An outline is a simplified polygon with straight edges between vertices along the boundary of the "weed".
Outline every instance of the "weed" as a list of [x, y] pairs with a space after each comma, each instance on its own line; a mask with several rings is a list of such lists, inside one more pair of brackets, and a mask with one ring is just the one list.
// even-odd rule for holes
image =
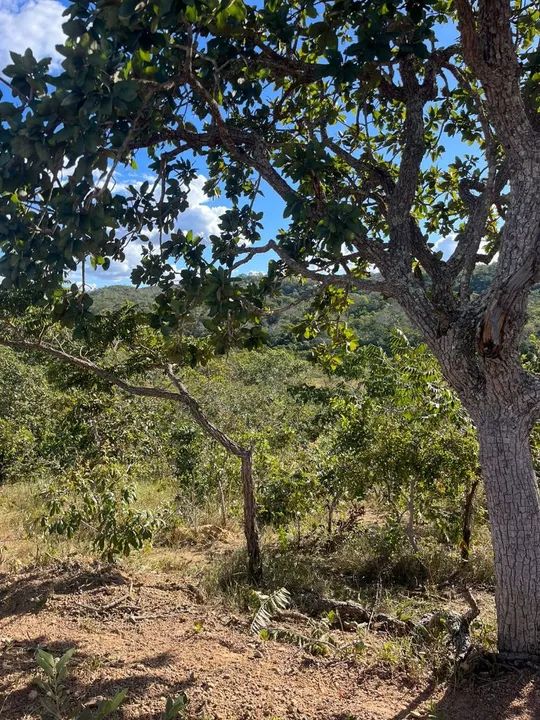
[[260, 633], [262, 629], [266, 629], [274, 614], [284, 610], [290, 605], [290, 593], [286, 588], [282, 588], [268, 595], [258, 591], [253, 591], [254, 598], [259, 602], [259, 606], [250, 626], [251, 632]]

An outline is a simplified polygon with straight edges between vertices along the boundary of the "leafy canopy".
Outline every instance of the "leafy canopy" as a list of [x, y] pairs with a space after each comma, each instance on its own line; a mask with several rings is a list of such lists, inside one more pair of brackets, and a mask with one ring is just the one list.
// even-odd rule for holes
[[[5, 73], [14, 99], [0, 103], [0, 272], [7, 287], [33, 281], [57, 302], [57, 314], [72, 323], [91, 303], [83, 291], [58, 289], [65, 274], [87, 261], [106, 270], [112, 259], [123, 259], [128, 243], [141, 243], [143, 255], [132, 281], [160, 287], [154, 324], [165, 330], [183, 328], [196, 305], [207, 304], [206, 328], [221, 350], [237, 342], [256, 346], [262, 339], [260, 317], [265, 298], [287, 271], [353, 289], [374, 289], [399, 297], [405, 308], [420, 313], [424, 331], [432, 334], [449, 322], [458, 302], [453, 289], [461, 281], [461, 300], [469, 298], [471, 270], [478, 260], [489, 261], [497, 250], [506, 211], [504, 190], [508, 177], [503, 144], [486, 119], [485, 97], [479, 80], [462, 58], [454, 3], [449, 0], [334, 0], [330, 2], [275, 0], [250, 4], [241, 0], [125, 0], [113, 2], [78, 0], [67, 7], [61, 73], [50, 74], [48, 61], [14, 53]], [[538, 108], [539, 53], [535, 41], [540, 11], [518, 1], [509, 15], [520, 64], [520, 83], [531, 118]], [[225, 196], [231, 205], [221, 218], [221, 233], [206, 239], [177, 228], [202, 157], [207, 168], [206, 193]], [[276, 239], [262, 243], [261, 193], [281, 199], [285, 226]], [[267, 277], [240, 285], [233, 273], [257, 253], [272, 251]], [[114, 183], [117, 170], [145, 162], [152, 177], [123, 189]], [[456, 236], [457, 248], [447, 263], [433, 244], [434, 236]], [[324, 319], [324, 307], [340, 310], [345, 300], [336, 292], [325, 292], [314, 312]], [[335, 340], [353, 342], [342, 324], [334, 330]], [[382, 276], [369, 277], [376, 265]]]

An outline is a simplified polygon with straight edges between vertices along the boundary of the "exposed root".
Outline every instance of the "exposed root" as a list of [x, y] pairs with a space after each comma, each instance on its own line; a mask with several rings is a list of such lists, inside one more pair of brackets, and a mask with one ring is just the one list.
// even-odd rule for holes
[[360, 624], [369, 623], [376, 629], [385, 630], [396, 635], [404, 635], [414, 630], [414, 624], [409, 621], [403, 621], [382, 613], [373, 613], [359, 603], [352, 601], [344, 601], [304, 592], [297, 600], [300, 607], [310, 616], [318, 616], [324, 613], [336, 612], [342, 623], [356, 623]]
[[448, 645], [453, 648], [455, 662], [462, 662], [471, 649], [470, 628], [471, 623], [479, 614], [479, 606], [468, 588], [463, 588], [461, 592], [470, 608], [464, 615], [447, 611], [438, 610], [430, 613], [422, 618], [417, 622], [410, 620], [404, 621], [383, 613], [373, 613], [359, 603], [352, 601], [345, 601], [309, 593], [302, 594], [297, 600], [298, 604], [309, 616], [316, 617], [329, 612], [336, 612], [345, 630], [348, 623], [363, 624], [369, 623], [371, 628], [398, 636], [403, 636], [409, 634], [416, 634], [422, 637], [435, 637], [444, 632], [448, 633], [449, 638]]

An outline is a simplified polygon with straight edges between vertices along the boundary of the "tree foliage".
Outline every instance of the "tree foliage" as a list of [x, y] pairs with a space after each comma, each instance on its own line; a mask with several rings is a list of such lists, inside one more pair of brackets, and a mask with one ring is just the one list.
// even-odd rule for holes
[[[506, 138], [486, 131], [484, 99], [474, 69], [461, 62], [459, 44], [443, 41], [465, 23], [463, 11], [442, 0], [431, 2], [268, 2], [258, 9], [241, 1], [135, 3], [128, 0], [116, 5], [75, 1], [68, 6], [61, 74], [49, 75], [47, 61], [16, 53], [7, 71], [15, 101], [2, 103], [2, 272], [7, 284], [40, 277], [53, 289], [67, 268], [73, 270], [86, 259], [104, 268], [134, 240], [144, 243], [144, 259], [132, 276], [136, 283], [158, 284], [163, 291], [156, 320], [163, 328], [180, 325], [197, 302], [205, 301], [211, 312], [206, 324], [220, 347], [233, 341], [259, 342], [256, 308], [262, 308], [262, 295], [285, 267], [294, 272], [346, 272], [346, 278], [334, 277], [334, 282], [396, 294], [409, 312], [415, 303], [441, 324], [458, 308], [450, 290], [461, 277], [463, 298], [470, 294], [470, 277], [482, 242], [489, 258], [496, 252], [507, 203], [501, 193], [508, 180], [508, 166], [502, 161]], [[289, 225], [272, 246], [281, 263], [272, 263], [268, 277], [239, 288], [231, 273], [244, 259], [260, 251], [261, 214], [256, 207], [261, 178], [284, 200]], [[177, 219], [185, 209], [198, 155], [203, 155], [210, 171], [207, 192], [224, 193], [233, 206], [222, 217], [220, 236], [212, 236], [210, 252], [202, 238], [177, 230]], [[512, 16], [529, 118], [536, 104], [535, 9], [530, 5]], [[137, 163], [137, 151], [145, 151], [155, 180], [130, 185], [126, 193], [115, 189], [114, 176], [119, 167]], [[458, 237], [452, 261], [444, 262], [430, 240], [432, 232]], [[67, 320], [88, 301], [77, 297], [64, 300], [60, 311]], [[453, 160], [446, 149], [457, 136], [464, 150]], [[369, 262], [379, 266], [383, 279], [366, 280]], [[406, 238], [397, 230], [399, 218], [406, 218]], [[431, 294], [423, 285], [428, 278], [437, 290]], [[489, 162], [489, 178], [483, 170], [485, 157]]]

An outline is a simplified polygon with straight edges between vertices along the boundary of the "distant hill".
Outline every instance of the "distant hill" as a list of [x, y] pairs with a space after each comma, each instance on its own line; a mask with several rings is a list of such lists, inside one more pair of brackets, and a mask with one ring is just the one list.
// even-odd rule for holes
[[[270, 301], [272, 310], [265, 322], [269, 337], [269, 341], [272, 346], [294, 346], [300, 349], [308, 349], [313, 342], [298, 340], [291, 328], [300, 321], [316, 291], [315, 283], [304, 282], [291, 278], [283, 281], [280, 295]], [[349, 311], [348, 318], [349, 324], [354, 328], [363, 344], [375, 344], [387, 346], [392, 328], [399, 327], [412, 337], [416, 336], [400, 307], [393, 302], [389, 302], [377, 294], [355, 295], [354, 302]], [[97, 314], [118, 309], [127, 303], [132, 303], [146, 311], [151, 310], [155, 297], [160, 293], [158, 288], [136, 288], [132, 286], [114, 285], [97, 289], [92, 292], [93, 303], [92, 310]], [[202, 325], [194, 332], [203, 331]]]
[[151, 310], [155, 297], [160, 293], [158, 288], [150, 287], [136, 288], [135, 286], [119, 285], [112, 285], [96, 289], [91, 294], [93, 301], [92, 311], [98, 315], [108, 311], [114, 311], [119, 309], [127, 303], [132, 303], [137, 306], [146, 311]]
[[[348, 322], [356, 332], [362, 344], [375, 344], [387, 348], [392, 328], [399, 327], [412, 339], [420, 339], [417, 331], [413, 329], [401, 308], [394, 301], [390, 301], [375, 293], [353, 295], [354, 301], [348, 313]], [[283, 281], [280, 295], [271, 301], [272, 312], [265, 321], [271, 346], [294, 346], [300, 349], [308, 349], [312, 341], [303, 341], [294, 336], [291, 328], [300, 321], [316, 291], [316, 285], [311, 282], [303, 282], [294, 278], [288, 278]], [[118, 309], [128, 302], [132, 303], [147, 311], [151, 310], [155, 297], [160, 293], [158, 288], [136, 288], [132, 286], [114, 285], [97, 289], [91, 293], [94, 301], [93, 310], [96, 314]], [[526, 334], [540, 334], [540, 290], [535, 290], [531, 293], [529, 305], [529, 321], [526, 328]], [[496, 266], [480, 266], [475, 272], [472, 281], [473, 291], [478, 293], [484, 291], [492, 281]]]

